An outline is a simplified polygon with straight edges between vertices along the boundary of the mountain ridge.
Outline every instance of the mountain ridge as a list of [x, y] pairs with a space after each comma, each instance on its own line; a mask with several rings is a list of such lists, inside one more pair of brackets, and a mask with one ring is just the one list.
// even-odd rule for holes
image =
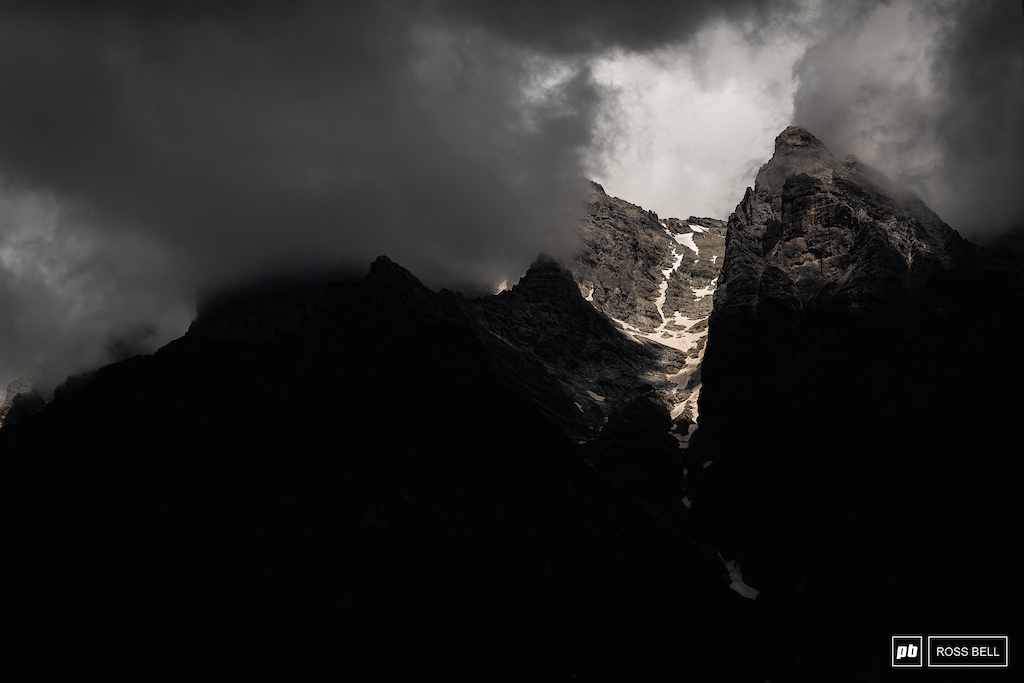
[[[26, 584], [56, 586], [47, 605], [73, 604], [84, 616], [116, 603], [130, 623], [160, 631], [205, 627], [280, 634], [280, 623], [300, 623], [305, 634], [325, 623], [349, 656], [376, 662], [409, 647], [437, 666], [460, 663], [489, 672], [516, 651], [514, 668], [587, 678], [676, 668], [738, 680], [795, 679], [840, 670], [839, 679], [876, 680], [887, 672], [887, 633], [1009, 630], [991, 573], [1011, 573], [1008, 557], [968, 543], [953, 559], [915, 524], [930, 514], [953, 539], [990, 519], [1010, 520], [1011, 483], [1002, 449], [1012, 435], [1016, 405], [1000, 392], [1024, 380], [1014, 360], [1024, 318], [1024, 295], [1012, 265], [966, 243], [916, 198], [854, 159], [838, 160], [807, 130], [788, 127], [726, 225], [713, 219], [664, 219], [590, 185], [578, 229], [582, 248], [566, 262], [540, 257], [516, 286], [491, 297], [433, 290], [384, 255], [364, 275], [280, 278], [202, 297], [189, 332], [156, 352], [107, 366], [60, 395], [36, 415], [0, 429], [0, 451], [8, 456]], [[154, 633], [144, 630], [114, 634], [132, 641]], [[990, 528], [1008, 538], [1007, 521]]]
[[[104, 634], [145, 649], [175, 642], [180, 628], [202, 634], [224, 628], [251, 638], [334, 637], [356, 661], [385, 661], [395, 647], [418, 654], [407, 666], [434, 665], [479, 670], [546, 670], [565, 677], [631, 670], [669, 666], [676, 642], [693, 642], [695, 660], [710, 664], [722, 654], [711, 636], [748, 608], [735, 602], [718, 559], [656, 509], [583, 458], [571, 438], [583, 435], [607, 460], [630, 443], [601, 437], [606, 424], [619, 425], [618, 406], [644, 400], [651, 387], [615, 367], [639, 369], [658, 362], [646, 346], [630, 341], [582, 298], [570, 273], [556, 262], [538, 261], [519, 285], [501, 295], [475, 299], [425, 288], [407, 271], [382, 256], [363, 279], [255, 287], [206, 300], [188, 334], [155, 352], [105, 367], [85, 386], [57, 397], [38, 415], [0, 430], [0, 446], [18, 490], [9, 497], [19, 511], [17, 545], [27, 558], [19, 577], [29, 585], [54, 585], [43, 604], [65, 604], [84, 617], [114, 603], [132, 627]], [[661, 460], [652, 453], [643, 466], [659, 473], [655, 488], [669, 484], [675, 443], [669, 443]], [[688, 610], [691, 620], [668, 628], [648, 618], [652, 604], [661, 612]], [[600, 365], [618, 383], [593, 385], [585, 375], [610, 347], [615, 357]], [[68, 565], [65, 555], [93, 558], [89, 563]], [[598, 402], [586, 393], [598, 387], [607, 392]], [[41, 613], [26, 612], [27, 623], [37, 624]], [[578, 363], [583, 380], [566, 371]], [[65, 626], [85, 629], [74, 617]], [[686, 584], [705, 586], [697, 596]]]

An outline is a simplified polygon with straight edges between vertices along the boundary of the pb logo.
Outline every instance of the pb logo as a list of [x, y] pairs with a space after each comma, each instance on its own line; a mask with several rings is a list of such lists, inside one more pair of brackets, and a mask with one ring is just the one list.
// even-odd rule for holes
[[893, 636], [891, 643], [891, 654], [892, 658], [891, 663], [892, 667], [923, 667], [923, 649], [922, 636]]
[[919, 648], [914, 644], [912, 643], [907, 645], [898, 645], [897, 650], [896, 659], [898, 660], [909, 657], [910, 658], [915, 658], [918, 656]]

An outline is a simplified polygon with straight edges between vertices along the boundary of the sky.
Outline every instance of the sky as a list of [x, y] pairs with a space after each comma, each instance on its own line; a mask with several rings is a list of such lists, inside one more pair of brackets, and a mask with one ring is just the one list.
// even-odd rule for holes
[[850, 1], [764, 0], [669, 2], [578, 0], [489, 3], [454, 0], [351, 2], [37, 2], [6, 2], [0, 12], [0, 388], [30, 367], [40, 367], [50, 388], [69, 374], [160, 345], [184, 333], [195, 312], [195, 292], [271, 270], [317, 267], [365, 268], [384, 253], [436, 288], [518, 279], [538, 253], [570, 251], [582, 176], [602, 183], [607, 192], [666, 216], [727, 218], [772, 152], [775, 136], [790, 124], [804, 125], [839, 157], [851, 152], [912, 188], [963, 236], [980, 241], [1024, 221], [1024, 4], [1013, 0]]

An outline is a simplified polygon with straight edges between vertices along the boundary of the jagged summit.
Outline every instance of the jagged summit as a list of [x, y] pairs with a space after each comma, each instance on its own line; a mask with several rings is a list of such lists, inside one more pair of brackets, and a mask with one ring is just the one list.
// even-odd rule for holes
[[718, 305], [748, 305], [767, 296], [789, 307], [806, 305], [824, 291], [879, 296], [884, 288], [921, 285], [932, 273], [964, 263], [970, 256], [970, 247], [914, 194], [850, 155], [843, 161], [837, 160], [823, 143], [802, 127], [790, 126], [777, 137], [775, 154], [758, 172], [754, 189], [749, 188], [729, 222], [730, 238], [724, 271], [719, 283]]
[[913, 192], [894, 181], [881, 171], [867, 164], [854, 154], [847, 154], [842, 161], [837, 159], [824, 143], [802, 126], [789, 126], [776, 137], [773, 157], [760, 168], [755, 180], [754, 191], [771, 195], [781, 192], [786, 180], [796, 174], [803, 174], [826, 181], [842, 180], [865, 186], [872, 191], [888, 195], [904, 204], [919, 204], [925, 212], [933, 214]]
[[780, 191], [786, 178], [796, 172], [804, 173], [816, 177], [823, 177], [832, 172], [836, 166], [835, 158], [825, 145], [804, 128], [797, 126], [789, 126], [776, 139], [774, 157], [761, 167], [756, 177], [755, 190], [772, 193]]
[[775, 138], [775, 154], [795, 154], [811, 152], [818, 153], [831, 158], [831, 154], [824, 144], [805, 128], [801, 126], [790, 125]]
[[409, 271], [385, 255], [380, 255], [374, 261], [370, 267], [370, 277], [377, 279], [388, 279], [395, 278], [420, 284], [420, 281]]
[[554, 258], [542, 252], [518, 283], [506, 291], [508, 297], [513, 294], [540, 301], [549, 301], [553, 300], [571, 302], [585, 305], [570, 272]]

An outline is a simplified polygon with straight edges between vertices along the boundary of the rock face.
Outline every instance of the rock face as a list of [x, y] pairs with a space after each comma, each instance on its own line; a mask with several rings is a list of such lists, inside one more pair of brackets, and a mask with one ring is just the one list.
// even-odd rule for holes
[[633, 342], [649, 345], [661, 357], [661, 376], [650, 379], [660, 391], [659, 399], [670, 412], [673, 434], [684, 449], [697, 423], [697, 402], [700, 392], [700, 369], [713, 298], [725, 248], [725, 224], [710, 218], [661, 219], [653, 212], [607, 195], [599, 184], [590, 183], [586, 212], [577, 229], [584, 247], [568, 262], [583, 297], [617, 324]]
[[[1005, 391], [1024, 379], [1017, 349], [1024, 320], [1024, 295], [1006, 269], [963, 240], [915, 197], [850, 157], [840, 162], [806, 130], [791, 126], [776, 139], [776, 151], [729, 220], [725, 261], [718, 283], [702, 377], [701, 423], [688, 454], [687, 496], [725, 554], [741, 560], [745, 581], [762, 591], [758, 600], [765, 614], [765, 677], [787, 679], [839, 661], [829, 642], [868, 648], [870, 627], [893, 633], [958, 629], [964, 633], [1010, 628], [992, 577], [1010, 570], [1005, 555], [982, 540], [1010, 535], [1008, 445], [1016, 438], [1011, 427], [1017, 404]], [[860, 681], [879, 675], [867, 658], [848, 669]]]
[[968, 245], [914, 195], [896, 187], [885, 177], [849, 157], [843, 162], [836, 161], [822, 143], [801, 127], [789, 127], [777, 138], [775, 156], [759, 170], [754, 189], [749, 189], [729, 222], [729, 242], [725, 259], [726, 268], [720, 280], [716, 308], [753, 307], [766, 301], [795, 310], [818, 306], [835, 297], [855, 300], [905, 296], [909, 289], [919, 289], [931, 276], [967, 262], [971, 252]]

